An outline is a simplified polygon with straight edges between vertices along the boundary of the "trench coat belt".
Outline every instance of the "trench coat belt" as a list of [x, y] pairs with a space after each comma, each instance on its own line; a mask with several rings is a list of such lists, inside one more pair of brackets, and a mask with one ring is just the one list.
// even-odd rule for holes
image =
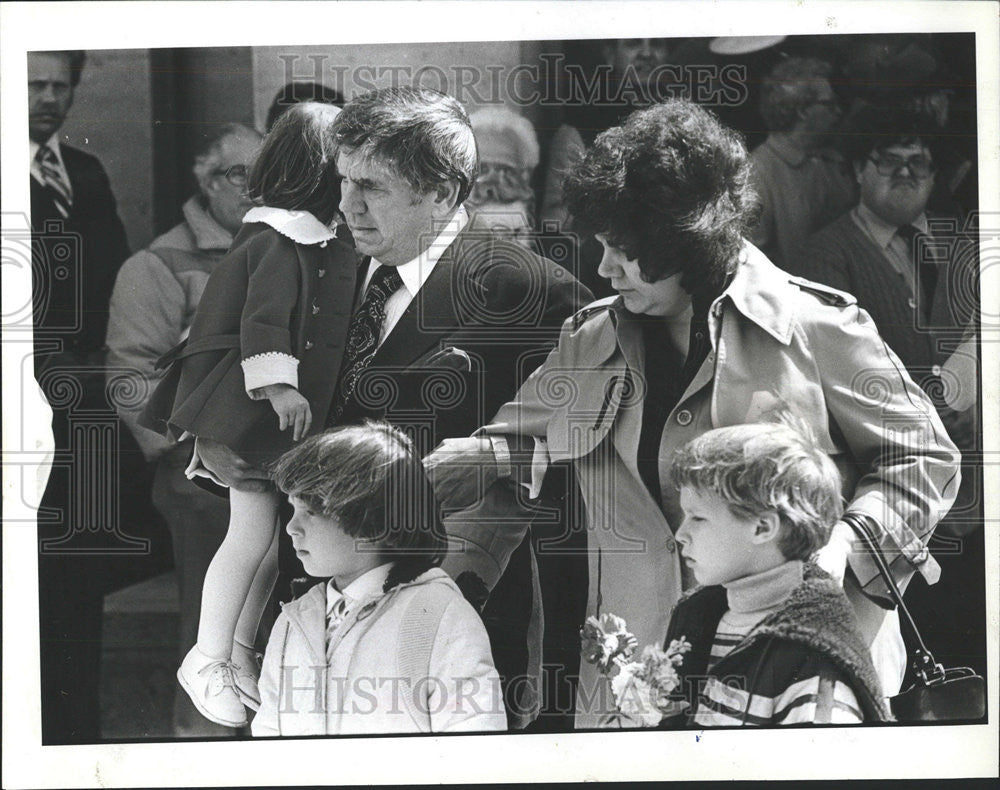
[[176, 360], [182, 359], [196, 354], [210, 351], [225, 350], [240, 347], [240, 334], [226, 334], [209, 336], [190, 343], [184, 340], [158, 359], [153, 369], [160, 370], [169, 366]]

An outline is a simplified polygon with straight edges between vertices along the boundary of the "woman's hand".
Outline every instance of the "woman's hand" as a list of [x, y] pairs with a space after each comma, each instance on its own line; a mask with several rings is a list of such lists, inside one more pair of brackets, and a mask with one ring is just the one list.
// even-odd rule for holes
[[848, 557], [853, 548], [854, 532], [845, 522], [839, 521], [833, 527], [828, 543], [817, 552], [815, 559], [817, 565], [831, 575], [839, 585], [843, 586]]
[[443, 508], [454, 510], [465, 508], [478, 501], [499, 476], [497, 463], [490, 440], [484, 437], [447, 438], [431, 453], [423, 459], [423, 464], [434, 487], [437, 497]]
[[283, 431], [290, 427], [293, 429], [293, 441], [299, 441], [308, 433], [312, 420], [311, 410], [307, 399], [293, 387], [287, 384], [275, 384], [260, 388], [269, 400], [279, 419], [279, 429]]
[[204, 477], [221, 485], [243, 491], [265, 491], [272, 490], [269, 476], [266, 471], [257, 468], [248, 463], [229, 448], [219, 442], [198, 436], [195, 440], [193, 456], [185, 473], [189, 479], [197, 476]]

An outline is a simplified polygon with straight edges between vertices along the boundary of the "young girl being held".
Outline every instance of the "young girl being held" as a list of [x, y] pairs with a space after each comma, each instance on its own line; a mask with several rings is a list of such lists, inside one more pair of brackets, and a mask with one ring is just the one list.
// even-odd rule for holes
[[[340, 109], [330, 105], [304, 102], [288, 109], [268, 135], [248, 177], [248, 191], [257, 206], [248, 212], [227, 256], [215, 267], [206, 286], [186, 344], [171, 352], [172, 369], [151, 401], [146, 417], [151, 427], [176, 434], [186, 433], [220, 442], [254, 466], [264, 466], [325, 422], [343, 350], [325, 339], [343, 336], [350, 318], [357, 264], [355, 251], [335, 238], [334, 222], [339, 201], [339, 183], [334, 170], [334, 146], [329, 130]], [[252, 648], [258, 623], [277, 576], [278, 493], [272, 488], [266, 492], [230, 489], [231, 517], [227, 536], [206, 573], [197, 642], [178, 669], [178, 679], [204, 717], [236, 728], [247, 723], [245, 706], [258, 707], [257, 658]], [[188, 476], [202, 473], [194, 460]]]
[[309, 438], [279, 459], [273, 478], [295, 508], [287, 528], [297, 554], [309, 575], [329, 578], [283, 608], [268, 641], [260, 682], [261, 706], [250, 727], [255, 736], [395, 733], [506, 730], [506, 718], [485, 627], [450, 577], [438, 567], [447, 548], [437, 502], [422, 465], [408, 437], [386, 424], [369, 421]]

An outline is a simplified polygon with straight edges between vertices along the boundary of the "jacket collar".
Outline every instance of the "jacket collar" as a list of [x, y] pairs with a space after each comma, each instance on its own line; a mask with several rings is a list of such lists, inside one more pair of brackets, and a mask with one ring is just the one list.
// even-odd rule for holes
[[262, 222], [298, 244], [306, 245], [319, 244], [336, 238], [336, 228], [332, 229], [318, 220], [313, 214], [307, 211], [293, 211], [265, 206], [257, 206], [249, 210], [243, 217], [243, 223]]
[[[323, 582], [313, 586], [304, 595], [282, 606], [282, 611], [301, 633], [305, 640], [311, 658], [317, 666], [326, 666], [326, 641], [327, 583]], [[440, 568], [436, 567], [428, 570], [410, 582], [399, 585], [389, 592], [373, 598], [350, 613], [349, 619], [355, 622], [373, 613], [377, 609], [382, 607], [401, 589], [434, 583], [444, 583], [459, 591], [449, 575]]]
[[384, 341], [378, 348], [371, 364], [383, 366], [399, 365], [405, 367], [425, 354], [458, 326], [475, 324], [475, 316], [469, 314], [470, 310], [485, 302], [485, 294], [481, 280], [492, 257], [479, 245], [490, 244], [495, 237], [471, 227], [471, 223], [464, 222], [464, 209], [459, 221], [464, 224], [442, 251], [438, 260], [406, 309]]
[[757, 248], [745, 241], [735, 275], [729, 286], [712, 305], [709, 312], [709, 327], [713, 348], [716, 344], [723, 311], [723, 303], [726, 299], [742, 314], [784, 345], [788, 345], [792, 337], [796, 302], [787, 274], [778, 268]]
[[[709, 330], [712, 347], [716, 349], [724, 306], [727, 300], [742, 314], [786, 346], [791, 340], [795, 315], [794, 292], [790, 286], [789, 275], [778, 268], [756, 247], [744, 240], [737, 269], [729, 285], [710, 307], [708, 317]], [[611, 319], [623, 350], [629, 363], [633, 363], [628, 351], [637, 342], [639, 329], [620, 296], [610, 303]], [[630, 337], [634, 331], [636, 338]]]
[[188, 199], [182, 207], [182, 213], [194, 237], [196, 246], [200, 250], [227, 250], [231, 245], [234, 237], [212, 217], [203, 204], [203, 199], [196, 195]]
[[[797, 643], [822, 652], [853, 679], [852, 686], [870, 716], [884, 720], [887, 716], [878, 681], [867, 646], [858, 632], [853, 610], [840, 587], [828, 574], [810, 561], [803, 566], [803, 582], [794, 589], [779, 609], [762, 620], [746, 637], [715, 665], [713, 673], [723, 674], [735, 658], [763, 639], [775, 639]], [[727, 608], [726, 591], [720, 586], [697, 587], [682, 597], [675, 608], [668, 640], [687, 626], [695, 628], [688, 640], [694, 645], [692, 659], [682, 666], [681, 672], [686, 675], [704, 672], [708, 652], [718, 624]]]

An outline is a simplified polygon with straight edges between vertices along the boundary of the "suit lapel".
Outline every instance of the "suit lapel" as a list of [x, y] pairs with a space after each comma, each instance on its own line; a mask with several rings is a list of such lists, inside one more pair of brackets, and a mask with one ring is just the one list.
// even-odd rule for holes
[[[459, 241], [458, 237], [440, 258], [429, 276], [372, 359], [371, 366], [407, 367], [453, 331], [458, 324], [458, 319], [455, 300], [455, 289], [460, 283], [462, 273], [458, 254]], [[469, 283], [463, 283], [461, 287], [467, 287]]]

